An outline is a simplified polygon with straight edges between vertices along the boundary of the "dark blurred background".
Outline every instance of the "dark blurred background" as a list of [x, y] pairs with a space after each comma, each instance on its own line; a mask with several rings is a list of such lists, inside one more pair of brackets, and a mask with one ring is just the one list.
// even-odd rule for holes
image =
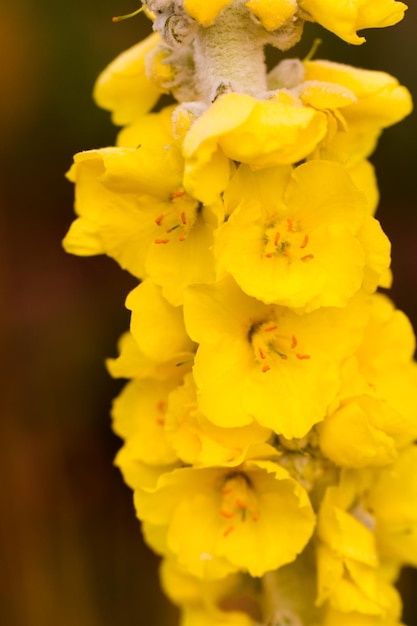
[[[109, 406], [121, 385], [108, 377], [103, 364], [105, 357], [115, 355], [117, 338], [129, 325], [123, 299], [136, 282], [107, 257], [82, 259], [65, 255], [60, 243], [73, 217], [73, 188], [63, 177], [76, 151], [111, 145], [116, 133], [107, 113], [96, 108], [90, 95], [96, 75], [120, 52], [150, 32], [150, 24], [143, 16], [115, 25], [110, 17], [137, 9], [134, 0], [60, 0], [3, 0], [0, 21], [0, 259], [0, 309], [1, 375], [0, 465], [3, 482], [0, 510], [0, 624], [7, 626], [170, 626], [176, 623], [176, 612], [158, 591], [156, 558], [143, 546], [129, 491], [111, 462], [120, 444], [110, 429]], [[373, 160], [378, 170], [382, 199], [378, 215], [393, 243], [394, 299], [417, 326], [417, 226], [416, 115], [385, 132]], [[305, 56], [317, 34], [324, 39], [317, 56], [392, 73], [417, 96], [417, 8], [412, 0], [405, 22], [389, 29], [368, 32], [366, 45], [357, 48], [338, 41], [332, 34], [310, 26], [293, 55]], [[405, 623], [417, 626], [417, 577], [410, 569], [402, 575], [401, 585], [405, 600]]]

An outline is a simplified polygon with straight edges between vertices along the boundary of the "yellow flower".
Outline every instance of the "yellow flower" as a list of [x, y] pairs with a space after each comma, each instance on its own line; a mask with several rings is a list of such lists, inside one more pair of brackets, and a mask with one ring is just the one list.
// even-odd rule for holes
[[170, 600], [179, 606], [182, 610], [181, 626], [255, 626], [254, 620], [242, 610], [238, 610], [241, 604], [245, 609], [249, 599], [255, 605], [256, 582], [247, 576], [240, 574], [232, 574], [219, 580], [202, 580], [191, 575], [181, 569], [172, 558], [163, 560], [160, 570], [161, 582], [164, 590]]
[[320, 425], [320, 446], [323, 453], [339, 465], [351, 467], [361, 467], [385, 465], [394, 461], [398, 450], [410, 444], [417, 435], [417, 366], [412, 360], [415, 347], [415, 340], [410, 322], [402, 312], [395, 309], [392, 303], [385, 296], [377, 295], [372, 298], [372, 313], [356, 355], [346, 362], [343, 368], [342, 383], [336, 406], [332, 407], [328, 416]]
[[317, 527], [317, 534], [320, 541], [317, 551], [318, 575], [318, 604], [328, 601], [333, 609], [346, 613], [354, 612], [385, 617], [397, 613], [400, 605], [398, 595], [390, 584], [379, 575], [378, 568], [379, 563], [375, 539], [372, 529], [373, 521], [370, 515], [362, 510], [355, 485], [356, 479], [354, 474], [350, 475], [344, 474], [338, 487], [328, 487], [320, 508]]
[[278, 29], [294, 16], [297, 10], [297, 5], [296, 0], [249, 0], [245, 4], [260, 21], [266, 30], [271, 31]]
[[160, 533], [164, 534], [168, 555], [174, 555], [180, 566], [193, 575], [203, 578], [219, 578], [236, 571], [246, 571], [252, 576], [259, 576], [294, 560], [297, 554], [302, 550], [312, 534], [315, 518], [306, 492], [281, 466], [269, 461], [248, 460], [242, 465], [231, 468], [184, 468], [162, 475], [155, 490], [135, 491], [135, 504], [138, 517], [154, 528], [147, 535], [148, 541], [159, 536], [153, 547], [161, 548]]
[[363, 614], [356, 612], [352, 612], [344, 613], [331, 608], [329, 608], [323, 622], [323, 626], [406, 626], [401, 622], [399, 621], [400, 617], [400, 610], [395, 611], [393, 616], [383, 617]]
[[194, 347], [193, 343], [187, 334], [184, 325], [182, 309], [178, 307], [174, 307], [164, 299], [160, 288], [151, 281], [146, 279], [140, 285], [130, 292], [126, 300], [126, 307], [132, 311], [131, 322], [131, 332], [140, 350], [149, 358], [156, 362], [166, 362], [174, 358], [179, 354], [192, 352]]
[[271, 431], [255, 423], [240, 427], [232, 428], [223, 428], [212, 423], [198, 410], [198, 403], [197, 392], [192, 374], [188, 373], [184, 378], [184, 383], [170, 393], [165, 418], [165, 425], [166, 437], [180, 458], [187, 464], [200, 465], [218, 465], [242, 462], [247, 455], [249, 449], [256, 447], [261, 449], [263, 454], [275, 454], [274, 447], [268, 450], [268, 446], [260, 446], [271, 436]]
[[191, 17], [204, 26], [208, 26], [211, 25], [218, 15], [227, 5], [231, 4], [232, 0], [210, 0], [210, 2], [202, 2], [199, 0], [184, 0], [184, 8]]
[[[268, 169], [251, 173], [248, 167], [241, 167], [241, 186], [235, 185], [236, 192], [242, 199], [228, 220], [217, 232], [215, 251], [220, 267], [232, 275], [244, 292], [265, 302], [311, 311], [323, 306], [344, 306], [361, 287], [373, 292], [390, 264], [390, 244], [376, 220], [369, 215], [366, 199], [355, 186], [342, 166], [332, 162], [312, 161], [296, 168]], [[251, 186], [254, 192], [247, 191]]]
[[306, 157], [326, 135], [327, 122], [325, 113], [302, 106], [295, 97], [289, 94], [277, 94], [276, 98], [269, 100], [258, 100], [244, 94], [231, 93], [220, 96], [193, 124], [183, 140], [183, 152], [186, 163], [184, 177], [184, 184], [190, 193], [197, 194], [200, 185], [207, 185], [212, 175], [215, 164], [224, 179], [229, 173], [229, 159], [250, 164], [254, 168], [294, 163]]
[[[119, 357], [112, 359], [107, 359], [106, 365], [111, 375], [115, 378], [129, 378], [165, 380], [169, 378], [177, 379], [179, 370], [182, 375], [190, 370], [194, 357], [194, 353], [190, 351], [173, 354], [167, 360], [153, 359], [146, 355], [139, 347], [130, 332], [123, 334], [119, 342]], [[161, 357], [158, 353], [156, 356]]]
[[214, 261], [211, 250], [214, 229], [223, 217], [223, 209], [219, 199], [212, 205], [206, 206], [185, 192], [182, 183], [182, 157], [166, 131], [161, 130], [153, 139], [145, 133], [140, 148], [107, 148], [78, 154], [68, 176], [76, 185], [76, 211], [79, 216], [73, 223], [63, 242], [66, 251], [80, 255], [107, 254], [116, 259], [123, 268], [141, 279], [148, 275], [158, 284], [163, 286], [165, 296], [176, 305], [181, 304], [183, 291], [190, 284], [214, 281]]
[[363, 326], [367, 321], [368, 300], [360, 298], [353, 301], [345, 309], [323, 308], [307, 314], [299, 315], [284, 307], [264, 304], [244, 294], [229, 277], [214, 286], [191, 287], [185, 295], [184, 314], [188, 333], [199, 345], [196, 356], [194, 374], [199, 394], [199, 409], [214, 423], [221, 426], [234, 427], [250, 423], [254, 419], [264, 426], [288, 438], [303, 437], [314, 424], [322, 420], [339, 387], [340, 363], [354, 351], [361, 339]]
[[[382, 129], [397, 123], [412, 111], [412, 101], [409, 91], [398, 83], [397, 79], [385, 72], [366, 70], [325, 60], [304, 61], [304, 82], [298, 86], [301, 98], [305, 104], [322, 107], [320, 93], [343, 89], [354, 96], [338, 113], [339, 122], [345, 126], [328, 133], [328, 135], [315, 156], [339, 160], [345, 163], [363, 159], [373, 152]], [[311, 100], [310, 92], [316, 99]], [[338, 107], [329, 107], [333, 110]]]
[[148, 465], [171, 465], [177, 461], [177, 455], [167, 440], [164, 427], [166, 410], [169, 393], [176, 387], [176, 381], [172, 379], [161, 381], [149, 379], [143, 380], [134, 380], [127, 384], [123, 390], [114, 401], [112, 407], [113, 429], [115, 433], [128, 442], [134, 451], [137, 459]]
[[376, 525], [375, 530], [379, 549], [383, 557], [403, 563], [417, 566], [417, 480], [416, 476], [417, 456], [417, 447], [413, 445], [403, 451], [395, 463], [389, 468], [381, 470], [375, 484], [370, 490], [367, 503], [375, 518]]
[[364, 42], [366, 38], [358, 36], [356, 31], [364, 29], [391, 26], [402, 20], [407, 7], [404, 3], [393, 0], [350, 0], [346, 2], [342, 0], [298, 0], [299, 6], [309, 14], [317, 22], [349, 43], [360, 44]]
[[94, 97], [96, 102], [100, 107], [111, 111], [114, 124], [122, 126], [133, 122], [137, 118], [150, 110], [161, 96], [161, 90], [147, 77], [145, 69], [145, 61], [146, 55], [157, 47], [160, 42], [159, 34], [154, 33], [141, 42], [128, 49], [117, 57], [100, 75], [94, 87]]

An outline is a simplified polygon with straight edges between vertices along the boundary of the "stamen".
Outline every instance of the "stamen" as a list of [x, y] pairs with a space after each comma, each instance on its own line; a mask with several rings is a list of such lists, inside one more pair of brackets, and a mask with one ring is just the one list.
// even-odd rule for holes
[[184, 241], [186, 237], [185, 233], [182, 233], [179, 238], [179, 241], [182, 242]]
[[183, 225], [186, 225], [187, 221], [186, 223], [186, 218], [185, 213], [183, 210], [180, 214], [180, 217]]
[[164, 426], [165, 422], [166, 421], [162, 418], [158, 418], [155, 420], [156, 424], [157, 424], [161, 426]]
[[247, 505], [244, 503], [238, 498], [237, 497], [235, 501], [237, 506], [242, 509], [247, 509]]
[[124, 20], [131, 18], [137, 15], [141, 12], [146, 8], [146, 4], [132, 13], [120, 16], [112, 17], [112, 22], [117, 23]]
[[155, 223], [159, 226], [160, 226], [164, 218], [164, 214], [161, 214], [155, 219]]
[[272, 325], [264, 329], [266, 333], [267, 332], [271, 332], [277, 329], [277, 326], [276, 325]]
[[270, 370], [270, 366], [266, 364], [262, 367], [262, 372], [265, 373]]
[[257, 521], [259, 520], [259, 515], [257, 513], [253, 513], [252, 516], [252, 520], [256, 522]]
[[299, 260], [304, 261], [310, 260], [314, 259], [314, 255], [313, 254], [309, 254], [304, 256]]
[[274, 245], [277, 246], [278, 246], [278, 245], [280, 238], [280, 233], [278, 232], [276, 232], [274, 240]]
[[226, 537], [234, 530], [234, 526], [230, 526], [224, 531], [223, 536]]
[[264, 360], [266, 358], [265, 354], [261, 348], [259, 346], [258, 351], [261, 359]]
[[221, 493], [223, 494], [221, 495], [227, 495], [231, 493], [233, 489], [231, 487], [229, 488], [223, 489]]
[[180, 228], [180, 224], [177, 224], [172, 227], [166, 230], [166, 233], [170, 233], [175, 230], [179, 228]]
[[296, 356], [298, 359], [302, 360], [306, 360], [311, 358], [311, 355], [305, 354], [301, 354], [297, 353]]
[[289, 218], [287, 218], [287, 227], [289, 232], [293, 231], [293, 227], [294, 227], [293, 221]]
[[166, 239], [156, 238], [154, 241], [155, 244], [165, 244], [169, 243], [169, 239]]
[[292, 335], [292, 338], [291, 349], [294, 349], [298, 344], [298, 343], [297, 339], [295, 335]]
[[166, 402], [163, 400], [161, 400], [157, 402], [156, 406], [157, 410], [163, 412], [165, 410], [166, 406]]
[[268, 258], [272, 258], [273, 254], [270, 252], [271, 253], [266, 253], [265, 257], [266, 256]]
[[309, 236], [310, 235], [306, 234], [302, 243], [300, 246], [301, 249], [305, 248], [308, 245], [309, 241]]
[[170, 200], [174, 200], [185, 195], [185, 191], [183, 191], [179, 190], [179, 191], [174, 192], [170, 194]]
[[228, 519], [234, 517], [234, 513], [232, 512], [221, 510], [220, 513], [222, 516]]

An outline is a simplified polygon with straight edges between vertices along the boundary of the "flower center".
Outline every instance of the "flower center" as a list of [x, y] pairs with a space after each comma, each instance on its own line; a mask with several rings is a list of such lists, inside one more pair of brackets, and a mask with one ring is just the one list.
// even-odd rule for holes
[[314, 255], [309, 251], [310, 243], [310, 237], [302, 228], [300, 220], [295, 220], [288, 218], [266, 228], [264, 236], [264, 252], [266, 258], [271, 258], [279, 256], [287, 258], [290, 261], [299, 260], [305, 262], [314, 259]]
[[243, 523], [249, 520], [257, 522], [259, 518], [258, 503], [250, 480], [243, 472], [237, 472], [228, 475], [221, 490], [222, 501], [221, 499], [220, 515], [225, 519], [223, 535], [225, 537], [235, 530], [238, 524]]
[[290, 357], [294, 357], [301, 361], [309, 360], [312, 356], [305, 352], [300, 346], [297, 336], [281, 330], [279, 324], [276, 320], [257, 322], [253, 323], [248, 333], [248, 338], [254, 351], [256, 361], [261, 365], [262, 372], [266, 373], [270, 369], [276, 359], [286, 360]]
[[190, 232], [201, 213], [202, 209], [202, 204], [192, 198], [182, 190], [174, 191], [170, 196], [171, 207], [156, 217], [155, 222], [161, 232], [154, 240], [154, 244], [166, 244], [170, 242], [172, 237], [176, 236], [180, 242], [184, 241]]

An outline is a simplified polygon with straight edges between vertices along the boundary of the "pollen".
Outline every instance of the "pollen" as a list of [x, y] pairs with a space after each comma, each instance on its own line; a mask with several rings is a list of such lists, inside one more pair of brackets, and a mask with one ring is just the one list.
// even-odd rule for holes
[[170, 200], [174, 200], [181, 197], [185, 195], [185, 191], [181, 190], [179, 190], [170, 194]]

